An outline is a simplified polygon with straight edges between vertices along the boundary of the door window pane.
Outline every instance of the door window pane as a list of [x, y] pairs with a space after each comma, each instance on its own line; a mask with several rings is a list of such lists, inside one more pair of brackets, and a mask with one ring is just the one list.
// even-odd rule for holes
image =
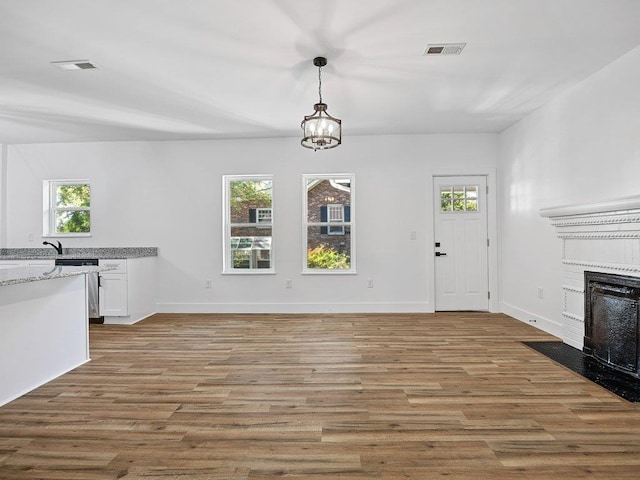
[[463, 186], [457, 185], [455, 186], [440, 186], [440, 204], [441, 212], [446, 213], [478, 212], [478, 185], [469, 185]]

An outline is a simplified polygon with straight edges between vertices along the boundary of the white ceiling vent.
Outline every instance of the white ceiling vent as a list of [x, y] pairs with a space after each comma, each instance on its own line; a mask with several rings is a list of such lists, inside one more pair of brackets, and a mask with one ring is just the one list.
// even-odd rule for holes
[[428, 44], [425, 50], [423, 55], [427, 56], [436, 55], [459, 55], [462, 51], [466, 45], [466, 43], [449, 43], [445, 44]]
[[89, 60], [75, 60], [73, 61], [59, 61], [51, 62], [51, 64], [60, 69], [66, 71], [78, 70], [99, 69], [100, 67], [94, 63]]

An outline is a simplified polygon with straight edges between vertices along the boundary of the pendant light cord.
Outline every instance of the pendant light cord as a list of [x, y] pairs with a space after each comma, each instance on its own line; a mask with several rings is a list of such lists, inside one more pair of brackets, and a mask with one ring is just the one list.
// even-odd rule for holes
[[319, 85], [318, 91], [319, 93], [319, 103], [322, 103], [321, 83], [321, 73], [322, 67], [320, 66], [318, 67], [319, 71], [318, 73]]

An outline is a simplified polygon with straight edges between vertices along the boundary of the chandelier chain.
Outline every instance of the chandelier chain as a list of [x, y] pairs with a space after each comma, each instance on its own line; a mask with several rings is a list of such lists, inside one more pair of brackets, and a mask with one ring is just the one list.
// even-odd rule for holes
[[322, 103], [321, 82], [322, 84], [321, 75], [322, 68], [320, 65], [318, 68], [318, 82], [319, 88], [318, 86], [319, 99], [319, 103]]

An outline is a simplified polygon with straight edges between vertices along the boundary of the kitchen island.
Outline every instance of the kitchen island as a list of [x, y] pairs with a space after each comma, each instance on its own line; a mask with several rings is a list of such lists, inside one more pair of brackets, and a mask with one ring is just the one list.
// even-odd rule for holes
[[89, 360], [88, 320], [87, 303], [86, 274], [102, 271], [104, 268], [92, 266], [72, 267], [24, 267], [0, 269], [0, 406], [67, 372]]

